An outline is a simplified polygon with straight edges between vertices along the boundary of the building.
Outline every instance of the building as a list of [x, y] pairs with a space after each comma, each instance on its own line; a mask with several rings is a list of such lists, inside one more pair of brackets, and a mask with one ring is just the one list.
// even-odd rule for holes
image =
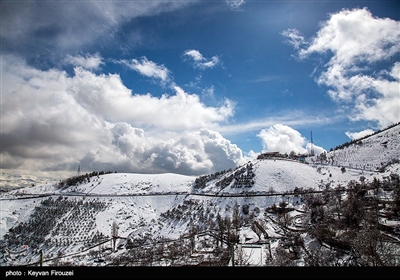
[[261, 154], [256, 158], [259, 159], [266, 159], [275, 157], [279, 157], [281, 156], [279, 152], [266, 152]]

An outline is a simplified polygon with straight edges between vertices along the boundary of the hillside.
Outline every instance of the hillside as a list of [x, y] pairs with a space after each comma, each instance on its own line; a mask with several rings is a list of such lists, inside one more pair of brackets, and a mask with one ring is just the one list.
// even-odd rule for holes
[[[195, 177], [172, 174], [140, 174], [118, 173], [83, 175], [79, 183], [68, 185], [67, 181], [13, 190], [0, 195], [0, 262], [2, 266], [23, 265], [39, 265], [41, 249], [43, 253], [43, 265], [103, 266], [108, 265], [164, 265], [169, 266], [192, 265], [232, 265], [231, 248], [236, 252], [235, 265], [310, 265], [319, 258], [320, 265], [354, 265], [354, 258], [346, 248], [353, 246], [344, 233], [360, 234], [360, 227], [370, 214], [371, 201], [376, 201], [376, 220], [384, 237], [384, 244], [390, 248], [391, 256], [390, 261], [381, 257], [382, 264], [389, 263], [398, 265], [398, 258], [393, 258], [399, 251], [398, 245], [392, 245], [400, 240], [400, 221], [396, 206], [399, 180], [399, 163], [392, 163], [399, 159], [399, 125], [341, 149], [329, 152], [324, 159], [316, 157], [306, 159], [309, 164], [287, 159], [277, 158], [253, 160], [233, 170], [226, 170], [205, 176]], [[362, 203], [362, 215], [343, 219], [358, 208], [349, 208], [353, 190], [363, 194], [358, 197]], [[338, 228], [344, 225], [351, 226], [356, 218], [358, 230]], [[326, 240], [331, 234], [320, 236], [319, 228], [327, 233], [337, 230], [337, 234]], [[337, 254], [337, 258], [329, 261], [327, 255]]]
[[352, 141], [352, 144], [342, 145], [326, 154], [326, 157], [320, 157], [319, 155], [306, 159], [310, 163], [314, 163], [316, 162], [328, 164], [336, 166], [343, 166], [357, 169], [370, 170], [374, 171], [378, 170], [394, 160], [398, 160], [400, 157], [400, 123], [389, 128], [376, 133], [368, 137]]

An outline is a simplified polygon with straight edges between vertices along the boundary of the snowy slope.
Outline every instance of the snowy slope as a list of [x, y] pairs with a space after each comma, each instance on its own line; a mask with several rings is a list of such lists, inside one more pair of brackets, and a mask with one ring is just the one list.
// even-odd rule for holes
[[[148, 240], [152, 238], [162, 237], [168, 239], [177, 239], [184, 234], [188, 233], [191, 221], [195, 221], [200, 227], [215, 219], [217, 214], [231, 217], [235, 206], [247, 211], [246, 217], [252, 217], [261, 223], [271, 239], [271, 246], [275, 246], [283, 233], [273, 220], [264, 214], [266, 209], [283, 201], [296, 210], [291, 212], [295, 221], [301, 224], [302, 211], [304, 204], [299, 197], [293, 194], [294, 188], [319, 191], [327, 187], [344, 186], [351, 180], [359, 181], [362, 175], [366, 181], [372, 181], [374, 177], [381, 179], [393, 173], [399, 174], [400, 164], [393, 164], [387, 167], [385, 172], [378, 172], [375, 168], [399, 156], [400, 144], [399, 139], [400, 125], [362, 140], [362, 144], [356, 144], [328, 153], [326, 161], [320, 162], [316, 157], [308, 159], [309, 164], [280, 158], [251, 161], [244, 165], [209, 178], [200, 187], [195, 184], [196, 177], [173, 174], [145, 174], [113, 173], [90, 177], [90, 181], [79, 185], [59, 189], [57, 183], [51, 183], [9, 191], [0, 195], [0, 241], [4, 238], [5, 234], [22, 222], [28, 224], [37, 210], [44, 210], [44, 214], [58, 208], [63, 210], [43, 219], [54, 219], [55, 225], [51, 228], [44, 228], [44, 233], [35, 228], [31, 229], [32, 234], [45, 234], [47, 258], [61, 251], [66, 255], [81, 252], [82, 258], [67, 258], [79, 265], [93, 265], [93, 259], [85, 255], [96, 242], [94, 238], [100, 236], [105, 240], [110, 239], [113, 222], [118, 225], [118, 237]], [[9, 259], [4, 265], [31, 263], [37, 256], [37, 251], [31, 250], [29, 254]], [[254, 231], [247, 225], [241, 229], [241, 239], [251, 242], [256, 239]], [[34, 245], [28, 235], [25, 243], [29, 247]], [[258, 250], [259, 248], [246, 247], [246, 250]], [[347, 167], [343, 173], [342, 166]], [[104, 245], [109, 247], [111, 242]]]
[[169, 193], [167, 192], [189, 192], [193, 183], [194, 177], [177, 174], [168, 173], [162, 174], [134, 174], [123, 173], [112, 176], [103, 175], [91, 183], [80, 186], [76, 188], [76, 191], [88, 194], [107, 194], [122, 195], [135, 193], [140, 194]]
[[[210, 181], [205, 188], [199, 190], [195, 188], [195, 192], [210, 193], [216, 193], [225, 195], [234, 194], [257, 193], [276, 193], [281, 194], [291, 192], [296, 188], [306, 190], [310, 189], [319, 190], [327, 185], [331, 186], [344, 185], [351, 180], [359, 180], [361, 176], [365, 177], [367, 182], [375, 177], [382, 178], [382, 173], [375, 171], [362, 170], [354, 168], [347, 168], [345, 172], [338, 166], [333, 166], [326, 164], [307, 164], [291, 160], [279, 158], [273, 159], [264, 159], [251, 161], [253, 177], [254, 184], [236, 185], [234, 179], [227, 185], [221, 186], [217, 182], [222, 182], [227, 178], [233, 175], [237, 169], [226, 173], [218, 178]], [[242, 175], [247, 176], [246, 171]], [[240, 166], [238, 169], [244, 168]]]
[[175, 192], [189, 192], [195, 177], [169, 173], [159, 174], [146, 174], [124, 173], [112, 173], [108, 174], [90, 177], [90, 182], [85, 183], [78, 186], [72, 186], [61, 189], [58, 188], [57, 183], [51, 183], [20, 189], [12, 190], [2, 195], [5, 196], [20, 194], [28, 195], [51, 194], [100, 195], [119, 195], [142, 194], [147, 194]]
[[[157, 174], [153, 175], [145, 174], [137, 174], [114, 173], [91, 177], [91, 181], [87, 183], [62, 189], [58, 189], [56, 184], [52, 183], [26, 188], [14, 190], [0, 195], [0, 238], [2, 238], [7, 231], [18, 223], [23, 221], [27, 221], [35, 206], [40, 206], [40, 202], [50, 196], [54, 197], [63, 196], [67, 197], [72, 200], [79, 200], [86, 199], [86, 201], [97, 200], [105, 201], [109, 207], [96, 214], [96, 228], [105, 235], [109, 235], [112, 223], [116, 221], [120, 228], [120, 232], [121, 236], [127, 236], [139, 223], [148, 222], [157, 218], [160, 213], [166, 211], [176, 203], [176, 195], [171, 194], [188, 193], [191, 189], [194, 178], [190, 176], [186, 176], [177, 174]], [[165, 196], [159, 196], [156, 194], [165, 194]]]
[[[389, 129], [387, 129], [363, 139], [354, 141], [355, 144], [331, 151], [327, 155], [326, 160], [322, 161], [325, 163], [336, 166], [341, 166], [374, 171], [380, 168], [385, 164], [395, 159], [400, 159], [400, 123]], [[311, 163], [319, 162], [321, 161], [316, 156], [306, 159]]]

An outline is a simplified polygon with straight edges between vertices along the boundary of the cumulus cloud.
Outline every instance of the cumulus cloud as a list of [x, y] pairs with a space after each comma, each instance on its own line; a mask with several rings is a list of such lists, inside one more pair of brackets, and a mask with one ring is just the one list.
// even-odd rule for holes
[[305, 153], [306, 149], [303, 147], [306, 143], [306, 139], [297, 131], [288, 126], [280, 124], [277, 124], [272, 126], [267, 129], [262, 129], [257, 136], [261, 139], [263, 146], [264, 150], [269, 151], [275, 151], [283, 153], [290, 153], [292, 150], [296, 153]]
[[[328, 93], [333, 100], [340, 103], [348, 103], [353, 109], [348, 117], [354, 120], [364, 120], [375, 121], [382, 127], [398, 122], [399, 118], [400, 105], [398, 101], [398, 91], [400, 84], [399, 69], [400, 65], [398, 61], [392, 62], [391, 58], [400, 52], [400, 22], [387, 18], [378, 18], [373, 16], [367, 8], [362, 9], [343, 10], [330, 16], [328, 20], [322, 23], [320, 28], [315, 37], [307, 41], [296, 28], [287, 30], [282, 33], [298, 51], [299, 58], [304, 59], [313, 54], [323, 54], [327, 53], [331, 56], [316, 80], [318, 84], [330, 87]], [[376, 70], [378, 63], [383, 66], [381, 70]], [[375, 71], [370, 70], [373, 65]]]
[[57, 174], [71, 175], [80, 164], [82, 171], [105, 170], [124, 172], [174, 172], [194, 175], [210, 173], [238, 165], [243, 159], [241, 150], [217, 132], [206, 128], [225, 121], [233, 114], [234, 104], [228, 100], [219, 107], [208, 107], [201, 102], [196, 94], [190, 94], [176, 86], [173, 94], [155, 98], [149, 94], [144, 95], [134, 94], [124, 86], [119, 76], [115, 74], [96, 74], [87, 69], [76, 67], [74, 75], [68, 76], [65, 72], [56, 69], [40, 70], [27, 65], [24, 60], [11, 56], [1, 56], [1, 67], [3, 86], [1, 105], [1, 136], [2, 142], [1, 159], [1, 168], [8, 170], [20, 170], [32, 175]]
[[196, 68], [204, 69], [208, 68], [212, 68], [217, 65], [220, 61], [218, 57], [219, 56], [214, 56], [210, 59], [206, 59], [198, 50], [192, 50], [187, 50], [184, 52], [184, 56], [190, 57], [194, 61], [193, 66]]
[[[130, 170], [135, 170], [136, 172], [147, 173], [173, 172], [191, 175], [205, 174], [228, 168], [234, 168], [243, 161], [242, 152], [237, 146], [224, 138], [217, 132], [205, 128], [194, 131], [186, 131], [168, 138], [158, 135], [155, 137], [149, 137], [145, 135], [144, 130], [133, 127], [126, 123], [112, 124], [111, 130], [113, 135], [113, 145], [118, 148], [118, 153], [125, 161]], [[112, 160], [109, 164], [113, 164]]]
[[[67, 92], [68, 96], [83, 107], [89, 113], [98, 118], [103, 118], [113, 122], [126, 121], [136, 126], [172, 130], [177, 130], [194, 129], [204, 127], [213, 126], [215, 123], [227, 121], [233, 114], [235, 104], [227, 98], [220, 107], [208, 107], [201, 102], [198, 95], [186, 93], [183, 89], [177, 86], [173, 87], [174, 94], [169, 95], [165, 94], [160, 97], [156, 97], [149, 94], [135, 94], [123, 84], [119, 75], [115, 74], [102, 74], [98, 75], [88, 70], [78, 67], [74, 69], [74, 76], [70, 77], [66, 76], [63, 72], [59, 72], [55, 70], [44, 72], [31, 68], [28, 79], [36, 83], [40, 83], [43, 88], [47, 89], [46, 83], [53, 84], [50, 89], [62, 92]], [[15, 68], [11, 70], [15, 72], [20, 70]]]
[[374, 131], [370, 129], [368, 129], [358, 132], [351, 132], [347, 131], [345, 134], [352, 140], [354, 140], [362, 138], [362, 137], [370, 135], [374, 133]]
[[67, 55], [65, 59], [64, 58], [65, 63], [70, 64], [74, 66], [82, 67], [82, 68], [95, 70], [99, 69], [102, 64], [104, 64], [103, 59], [98, 53], [94, 55], [87, 54], [89, 55], [83, 56], [79, 55], [75, 56]]
[[[301, 133], [294, 129], [286, 125], [280, 124], [276, 124], [266, 129], [262, 129], [257, 136], [261, 139], [264, 151], [271, 151], [283, 153], [288, 153], [293, 152], [302, 154], [311, 152], [311, 143], [308, 143], [307, 139], [301, 135]], [[317, 153], [324, 151], [324, 149], [320, 147], [313, 145], [314, 152]]]
[[150, 61], [145, 57], [143, 57], [139, 59], [133, 59], [129, 61], [127, 60], [121, 60], [121, 63], [127, 66], [131, 69], [134, 70], [140, 74], [153, 79], [160, 80], [162, 84], [165, 84], [170, 81], [170, 76], [171, 74], [169, 70], [163, 65], [159, 65], [153, 62], [154, 61]]

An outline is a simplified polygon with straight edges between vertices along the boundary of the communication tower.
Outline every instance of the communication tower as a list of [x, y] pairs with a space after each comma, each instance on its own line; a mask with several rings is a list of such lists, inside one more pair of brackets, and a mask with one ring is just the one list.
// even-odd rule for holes
[[314, 152], [313, 141], [312, 130], [311, 132], [311, 138], [310, 143], [311, 141], [310, 146], [310, 156], [314, 156]]

